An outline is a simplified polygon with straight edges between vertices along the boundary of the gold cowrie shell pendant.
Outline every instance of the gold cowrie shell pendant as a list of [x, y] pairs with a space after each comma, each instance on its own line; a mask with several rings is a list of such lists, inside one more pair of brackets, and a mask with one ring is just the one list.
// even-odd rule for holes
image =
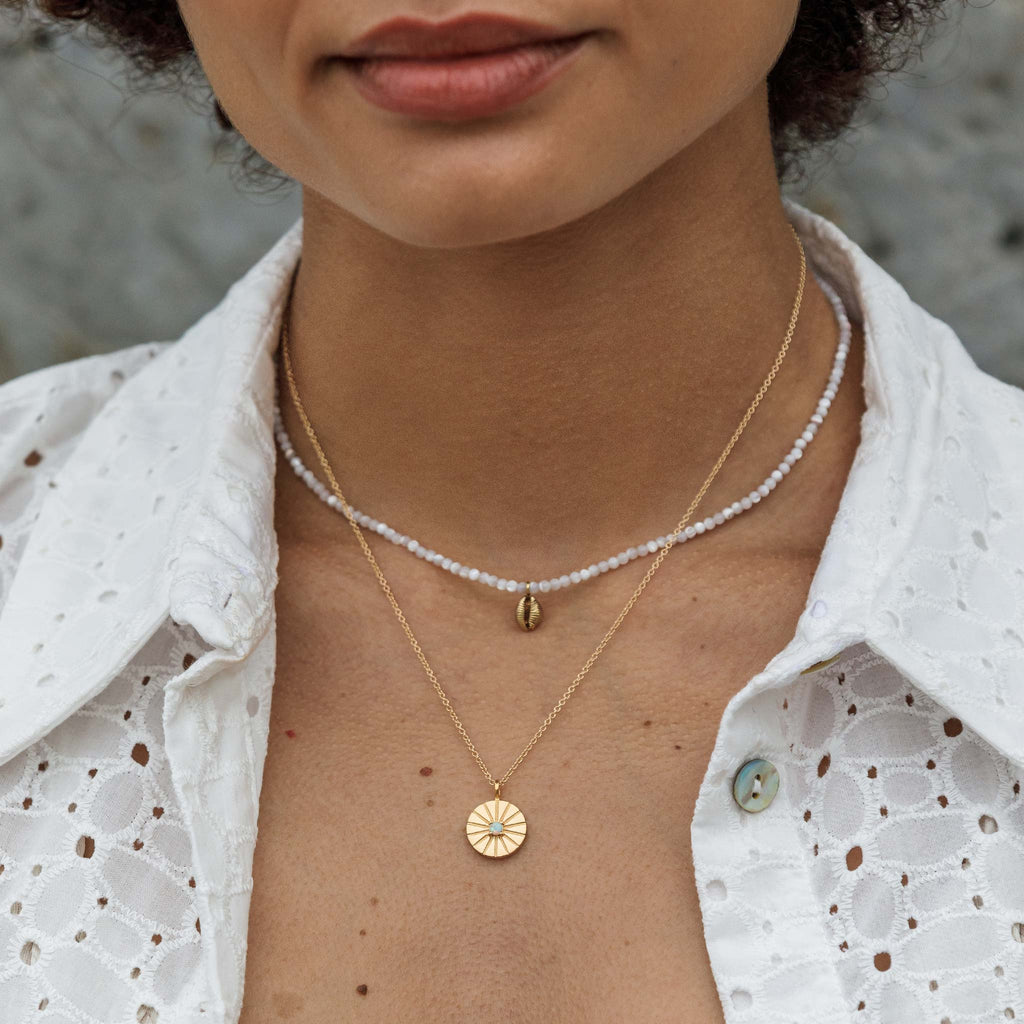
[[528, 583], [526, 592], [517, 604], [516, 613], [516, 620], [523, 631], [532, 631], [540, 625], [542, 617], [542, 611], [539, 601], [532, 594]]

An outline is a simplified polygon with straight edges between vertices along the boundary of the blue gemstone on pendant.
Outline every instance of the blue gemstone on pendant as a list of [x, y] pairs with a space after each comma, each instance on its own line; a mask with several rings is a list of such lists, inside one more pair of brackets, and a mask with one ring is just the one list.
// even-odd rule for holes
[[501, 834], [503, 831], [503, 824], [498, 821], [492, 821], [489, 826], [490, 832], [493, 834]]

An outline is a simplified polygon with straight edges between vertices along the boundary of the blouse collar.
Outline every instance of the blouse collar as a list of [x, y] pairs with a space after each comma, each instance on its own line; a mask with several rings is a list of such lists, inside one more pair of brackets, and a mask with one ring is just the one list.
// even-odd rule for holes
[[[103, 689], [166, 616], [190, 625], [226, 660], [242, 660], [272, 624], [278, 550], [273, 522], [276, 455], [273, 435], [274, 357], [288, 284], [302, 251], [301, 216], [211, 311], [126, 381], [84, 431], [80, 443], [44, 500], [0, 617], [0, 763], [30, 745]], [[1024, 706], [1007, 692], [1012, 673], [1024, 670], [1021, 632], [999, 634], [978, 610], [960, 607], [949, 572], [912, 572], [920, 564], [983, 554], [984, 538], [1009, 533], [1024, 506], [1024, 471], [1003, 482], [1002, 517], [965, 493], [972, 464], [996, 473], [1011, 445], [997, 419], [1012, 412], [1007, 386], [978, 371], [951, 329], [914, 303], [902, 287], [831, 221], [784, 197], [787, 213], [803, 241], [809, 262], [836, 287], [852, 319], [863, 323], [865, 346], [861, 439], [794, 638], [763, 675], [773, 681], [861, 638], [938, 702], [948, 707], [1006, 755], [1024, 761]], [[68, 523], [87, 522], [93, 537], [113, 539], [140, 502], [148, 515], [135, 548], [112, 568], [95, 568], [93, 552], [77, 554], [58, 542]], [[105, 596], [76, 630], [61, 632], [56, 616], [67, 603], [93, 600], [93, 591]], [[1024, 544], [1006, 542], [996, 569], [1022, 589]], [[111, 456], [126, 435], [133, 439], [132, 455], [111, 472]]]

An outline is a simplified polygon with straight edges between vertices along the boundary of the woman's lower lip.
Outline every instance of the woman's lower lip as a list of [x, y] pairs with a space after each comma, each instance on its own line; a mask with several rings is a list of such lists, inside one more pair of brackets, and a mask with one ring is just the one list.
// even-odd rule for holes
[[358, 60], [344, 59], [340, 61], [353, 77], [355, 87], [365, 99], [386, 110], [429, 119], [460, 120], [491, 115], [506, 109], [541, 90], [572, 62], [588, 34], [567, 39], [521, 46], [508, 50], [447, 59], [377, 58]]

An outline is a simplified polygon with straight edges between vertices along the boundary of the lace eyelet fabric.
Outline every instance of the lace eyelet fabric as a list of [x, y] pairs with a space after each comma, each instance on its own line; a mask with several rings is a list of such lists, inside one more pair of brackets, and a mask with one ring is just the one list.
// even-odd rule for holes
[[[274, 358], [286, 289], [301, 253], [302, 219], [182, 337], [50, 367], [0, 387], [0, 1024], [237, 1024], [243, 1006], [253, 857], [275, 669]], [[727, 1024], [978, 1024], [1024, 1018], [1024, 617], [1024, 391], [981, 372], [951, 328], [928, 313], [831, 221], [785, 200], [813, 268], [835, 288], [865, 337], [861, 438], [795, 634], [756, 676], [740, 681], [722, 716], [689, 823], [695, 886], [708, 957]], [[737, 773], [750, 764], [764, 767], [761, 776], [736, 787]]]
[[32, 746], [0, 768], [0, 838], [5, 869], [0, 880], [0, 946], [10, 954], [0, 968], [1, 1019], [20, 1022], [38, 1019], [80, 1021], [159, 1020], [159, 1008], [181, 1001], [196, 981], [201, 954], [201, 927], [189, 831], [179, 806], [164, 744], [163, 722], [165, 685], [207, 647], [190, 627], [180, 627], [169, 618], [128, 666], [98, 695]]
[[[738, 827], [732, 857], [698, 873], [707, 927], [713, 940], [733, 948], [723, 994], [738, 1020], [762, 1020], [765, 1007], [785, 1006], [790, 1019], [810, 1020], [830, 1007], [824, 1019], [893, 1022], [1014, 1019], [1024, 993], [1024, 959], [1018, 923], [1024, 910], [1024, 801], [1020, 796], [1021, 764], [1001, 755], [862, 641], [846, 647], [836, 661], [766, 695], [747, 710], [774, 739], [760, 742], [782, 775], [778, 801], [786, 802], [779, 824], [788, 833], [784, 850], [769, 830]], [[753, 958], [738, 955], [756, 948]]]

